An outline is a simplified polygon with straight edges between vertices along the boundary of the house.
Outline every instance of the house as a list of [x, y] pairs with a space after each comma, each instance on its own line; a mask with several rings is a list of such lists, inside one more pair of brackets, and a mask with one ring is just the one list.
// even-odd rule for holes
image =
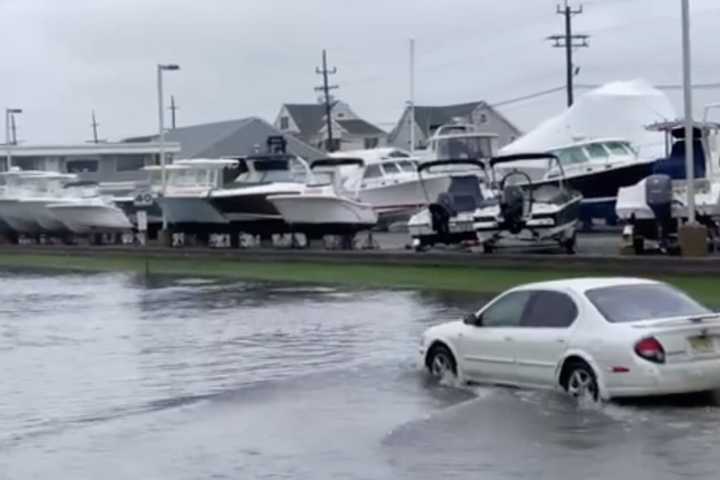
[[[521, 135], [521, 131], [499, 112], [484, 101], [442, 106], [415, 106], [415, 148], [423, 148], [436, 129], [444, 124], [459, 123], [474, 124], [479, 131], [498, 134], [498, 148], [512, 142]], [[388, 144], [399, 148], [410, 149], [410, 106], [406, 108], [397, 124], [388, 136]]]
[[[280, 131], [264, 120], [256, 117], [249, 117], [241, 119], [201, 124], [173, 129], [168, 131], [165, 136], [165, 140], [169, 142], [177, 142], [180, 146], [180, 150], [175, 154], [175, 158], [216, 158], [226, 156], [242, 156], [265, 151], [268, 136], [283, 135]], [[300, 139], [290, 135], [285, 135], [288, 153], [294, 154], [307, 160], [313, 160], [324, 156], [323, 152], [307, 144]], [[157, 134], [149, 136], [129, 138], [124, 141], [132, 143], [140, 141], [157, 140]]]
[[[387, 133], [376, 126], [357, 116], [345, 102], [337, 101], [332, 108], [332, 131], [333, 151], [368, 149], [385, 146], [387, 142]], [[283, 104], [275, 120], [275, 127], [282, 131], [298, 138], [315, 147], [327, 149], [329, 137], [326, 119], [325, 105], [321, 104]]]

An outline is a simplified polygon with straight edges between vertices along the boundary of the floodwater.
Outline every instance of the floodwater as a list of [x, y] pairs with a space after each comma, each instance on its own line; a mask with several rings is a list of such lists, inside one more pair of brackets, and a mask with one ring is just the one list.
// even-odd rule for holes
[[578, 405], [559, 394], [488, 387], [461, 388], [438, 385], [416, 370], [414, 357], [420, 332], [431, 324], [458, 316], [487, 299], [466, 296], [412, 291], [386, 291], [179, 279], [146, 279], [128, 274], [67, 275], [7, 272], [0, 275], [0, 479], [256, 479], [428, 479], [471, 478], [494, 479], [717, 479], [720, 466], [720, 409], [712, 398], [596, 407]]

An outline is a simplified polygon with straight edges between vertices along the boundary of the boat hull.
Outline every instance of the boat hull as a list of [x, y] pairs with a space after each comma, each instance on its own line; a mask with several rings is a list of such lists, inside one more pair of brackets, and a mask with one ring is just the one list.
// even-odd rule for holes
[[168, 223], [173, 224], [217, 224], [224, 225], [230, 223], [210, 202], [207, 197], [162, 197], [157, 200], [164, 215]]
[[286, 233], [290, 231], [289, 226], [274, 204], [268, 200], [269, 196], [281, 195], [294, 197], [298, 195], [304, 187], [299, 186], [280, 189], [251, 187], [239, 189], [232, 191], [220, 191], [211, 193], [210, 204], [229, 222], [225, 229], [232, 232], [242, 232], [257, 235], [270, 235], [276, 233]]
[[2, 199], [0, 202], [0, 216], [7, 225], [16, 233], [30, 235], [37, 235], [44, 232], [43, 228], [33, 219], [26, 216], [23, 212], [22, 206], [18, 200]]
[[[617, 167], [600, 170], [596, 168], [591, 172], [566, 177], [564, 181], [570, 188], [579, 192], [584, 196], [580, 206], [580, 217], [584, 220], [596, 218], [616, 219], [615, 206], [619, 189], [625, 187], [633, 185], [652, 174], [655, 161], [648, 162], [637, 162]], [[550, 181], [533, 183], [534, 185], [557, 184], [557, 178]]]
[[31, 219], [40, 226], [45, 233], [57, 233], [61, 234], [69, 231], [68, 227], [60, 220], [53, 213], [47, 206], [54, 201], [45, 199], [24, 199], [19, 201], [19, 209], [26, 218]]
[[350, 234], [369, 229], [377, 224], [378, 217], [371, 204], [354, 201], [343, 197], [324, 195], [274, 195], [267, 198], [281, 214], [285, 222], [291, 226], [293, 231], [303, 232], [312, 236]]
[[381, 217], [405, 212], [409, 215], [437, 199], [438, 195], [447, 191], [452, 179], [447, 175], [427, 178], [410, 180], [388, 180], [386, 185], [363, 189], [358, 192], [360, 201], [371, 204]]
[[133, 226], [123, 210], [113, 205], [103, 205], [63, 203], [48, 205], [48, 209], [69, 229], [73, 232], [78, 234], [101, 233], [112, 233], [132, 230]]

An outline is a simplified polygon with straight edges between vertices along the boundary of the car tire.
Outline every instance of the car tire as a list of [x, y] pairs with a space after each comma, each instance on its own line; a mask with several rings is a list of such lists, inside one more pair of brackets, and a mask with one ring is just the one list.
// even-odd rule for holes
[[574, 361], [565, 367], [561, 385], [570, 396], [577, 399], [582, 398], [590, 398], [594, 401], [598, 401], [599, 397], [599, 389], [596, 375], [591, 367], [586, 363], [582, 361]]
[[435, 344], [430, 350], [427, 356], [426, 365], [430, 374], [435, 378], [441, 380], [449, 374], [455, 376], [457, 373], [457, 365], [454, 356], [448, 347], [443, 344]]

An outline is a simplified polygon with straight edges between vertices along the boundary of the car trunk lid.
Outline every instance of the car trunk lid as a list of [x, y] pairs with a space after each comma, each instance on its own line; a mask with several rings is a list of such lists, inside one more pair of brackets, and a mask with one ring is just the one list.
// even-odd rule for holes
[[654, 337], [661, 343], [665, 350], [666, 360], [668, 364], [720, 357], [720, 314], [707, 314], [679, 317], [674, 317], [636, 322], [632, 324], [633, 329], [638, 330], [642, 337]]

